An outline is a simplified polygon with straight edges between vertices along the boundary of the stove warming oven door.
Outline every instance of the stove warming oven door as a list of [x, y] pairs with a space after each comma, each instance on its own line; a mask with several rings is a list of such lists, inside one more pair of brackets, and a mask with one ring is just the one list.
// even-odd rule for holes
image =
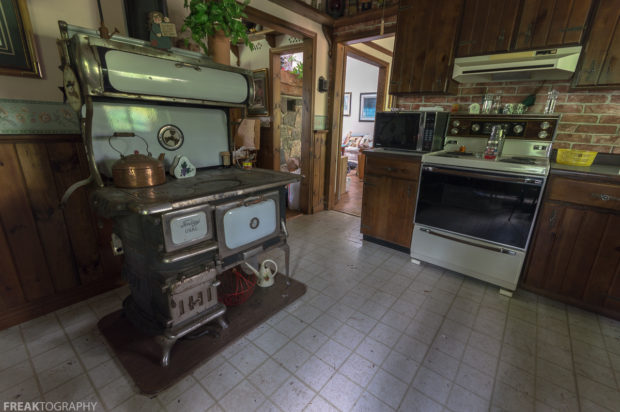
[[536, 216], [545, 181], [544, 176], [527, 176], [470, 169], [460, 169], [426, 165], [422, 167], [411, 250], [412, 258], [441, 266], [492, 283], [509, 290], [516, 288]]

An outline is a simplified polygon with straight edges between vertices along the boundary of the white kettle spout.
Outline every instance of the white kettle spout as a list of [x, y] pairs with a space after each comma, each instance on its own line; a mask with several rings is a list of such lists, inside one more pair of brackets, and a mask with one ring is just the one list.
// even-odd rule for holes
[[258, 277], [260, 277], [259, 271], [248, 263], [246, 262], [244, 262], [247, 267]]

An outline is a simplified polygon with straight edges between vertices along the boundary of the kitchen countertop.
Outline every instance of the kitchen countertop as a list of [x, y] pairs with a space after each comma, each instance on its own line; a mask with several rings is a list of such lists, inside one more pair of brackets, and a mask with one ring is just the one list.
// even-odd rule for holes
[[428, 152], [415, 151], [405, 150], [396, 150], [380, 148], [373, 148], [371, 149], [364, 150], [364, 154], [382, 154], [399, 155], [408, 157], [412, 157], [421, 158], [423, 154]]
[[606, 181], [611, 183], [620, 184], [620, 165], [594, 164], [588, 167], [566, 165], [554, 162], [551, 162], [551, 169], [550, 174], [581, 179], [594, 179]]

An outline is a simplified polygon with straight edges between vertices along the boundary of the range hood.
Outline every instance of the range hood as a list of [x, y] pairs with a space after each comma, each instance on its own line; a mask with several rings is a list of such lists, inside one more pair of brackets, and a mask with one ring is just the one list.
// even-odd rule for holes
[[529, 80], [563, 80], [568, 79], [574, 74], [582, 46], [569, 47], [506, 53], [472, 57], [456, 58], [454, 63], [453, 80], [462, 83], [472, 83], [502, 81]]

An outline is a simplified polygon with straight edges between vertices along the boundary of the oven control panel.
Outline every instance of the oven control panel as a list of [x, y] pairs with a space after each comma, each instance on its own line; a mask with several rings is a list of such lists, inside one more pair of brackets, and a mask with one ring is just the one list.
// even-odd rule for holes
[[545, 141], [552, 141], [558, 121], [558, 116], [530, 116], [474, 115], [452, 115], [449, 120], [446, 136], [451, 137], [471, 137], [488, 138], [494, 126], [499, 125], [504, 129], [506, 138], [511, 139], [521, 139]]

